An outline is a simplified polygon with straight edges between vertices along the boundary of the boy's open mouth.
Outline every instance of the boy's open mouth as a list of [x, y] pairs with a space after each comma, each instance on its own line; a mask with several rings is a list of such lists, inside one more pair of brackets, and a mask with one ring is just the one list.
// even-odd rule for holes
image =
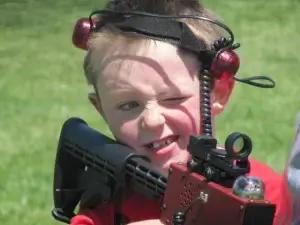
[[165, 138], [155, 141], [145, 145], [145, 147], [146, 147], [151, 150], [158, 150], [163, 148], [178, 140], [179, 136], [177, 135], [171, 135], [173, 136], [169, 136]]

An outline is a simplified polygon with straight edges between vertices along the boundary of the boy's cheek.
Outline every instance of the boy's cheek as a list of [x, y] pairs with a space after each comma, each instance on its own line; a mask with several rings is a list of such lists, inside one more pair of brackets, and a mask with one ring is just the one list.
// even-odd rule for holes
[[174, 121], [175, 119], [179, 130], [189, 134], [192, 133], [196, 133], [199, 131], [200, 125], [200, 108], [199, 103], [195, 102], [192, 102], [189, 104], [181, 106], [177, 112], [173, 115]]
[[111, 131], [115, 137], [117, 139], [132, 147], [136, 147], [137, 146], [138, 134], [137, 126], [136, 125], [129, 122], [117, 123], [112, 122], [109, 127]]

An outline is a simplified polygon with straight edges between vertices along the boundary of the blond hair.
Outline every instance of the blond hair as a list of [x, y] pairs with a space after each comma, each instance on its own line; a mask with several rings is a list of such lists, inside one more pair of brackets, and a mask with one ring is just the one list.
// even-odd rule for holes
[[[121, 32], [111, 26], [106, 26], [99, 32], [94, 32], [89, 39], [88, 44], [88, 52], [84, 61], [84, 70], [86, 79], [89, 85], [93, 85], [95, 89], [99, 74], [99, 70], [105, 63], [105, 59], [115, 53], [122, 46], [127, 53], [140, 51], [144, 47], [149, 46], [149, 44], [155, 42], [153, 39], [132, 34]], [[197, 0], [117, 0], [113, 1], [110, 1], [105, 8], [117, 10], [134, 10], [166, 15], [192, 15], [203, 16], [215, 20], [219, 19], [214, 13]], [[205, 42], [208, 46], [218, 39], [222, 36], [222, 30], [214, 24], [202, 20], [190, 19], [178, 19], [178, 20], [187, 24], [197, 37]], [[101, 22], [109, 22], [119, 18], [114, 15], [112, 16], [105, 16], [101, 17]]]

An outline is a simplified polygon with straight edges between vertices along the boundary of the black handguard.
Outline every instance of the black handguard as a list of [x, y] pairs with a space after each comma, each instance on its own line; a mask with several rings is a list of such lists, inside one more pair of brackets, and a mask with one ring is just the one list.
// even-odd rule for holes
[[79, 205], [86, 208], [93, 208], [102, 203], [113, 200], [118, 190], [130, 186], [130, 189], [134, 190], [150, 198], [162, 198], [166, 187], [167, 179], [152, 167], [149, 160], [144, 156], [139, 155], [133, 150], [126, 146], [111, 139], [88, 126], [86, 122], [79, 118], [70, 118], [64, 124], [62, 128], [58, 145], [55, 164], [53, 193], [54, 197], [54, 208], [52, 211], [52, 215], [55, 219], [69, 224], [71, 218], [75, 215], [75, 208]]

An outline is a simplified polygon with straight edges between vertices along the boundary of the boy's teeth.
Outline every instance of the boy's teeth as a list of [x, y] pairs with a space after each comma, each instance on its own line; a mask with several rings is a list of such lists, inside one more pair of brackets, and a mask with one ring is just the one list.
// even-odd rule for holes
[[158, 143], [152, 143], [152, 146], [150, 147], [155, 148], [159, 148], [160, 146], [160, 144]]
[[149, 146], [154, 149], [155, 149], [164, 147], [172, 143], [172, 140], [170, 139], [165, 140], [167, 141], [158, 142], [154, 142]]

